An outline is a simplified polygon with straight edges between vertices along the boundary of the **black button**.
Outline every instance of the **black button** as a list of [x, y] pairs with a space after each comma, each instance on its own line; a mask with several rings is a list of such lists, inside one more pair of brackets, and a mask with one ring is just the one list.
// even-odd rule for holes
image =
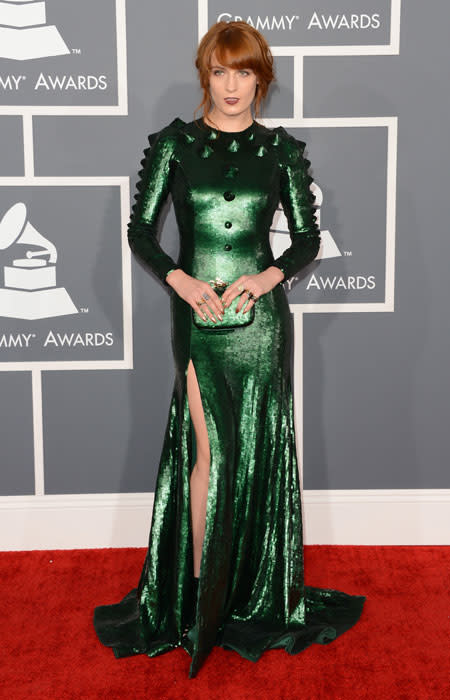
[[230, 244], [225, 244], [224, 247], [224, 249], [228, 251], [232, 249], [232, 245]]
[[231, 228], [232, 226], [232, 222], [228, 221], [226, 221], [224, 225], [227, 228]]
[[231, 201], [235, 198], [235, 194], [233, 192], [227, 191], [223, 193], [223, 195], [226, 201]]

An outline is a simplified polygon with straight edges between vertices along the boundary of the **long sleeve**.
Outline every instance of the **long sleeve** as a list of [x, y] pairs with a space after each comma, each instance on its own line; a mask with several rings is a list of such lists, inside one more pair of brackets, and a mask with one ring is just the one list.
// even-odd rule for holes
[[143, 167], [138, 173], [140, 178], [136, 186], [137, 192], [134, 196], [135, 202], [132, 208], [128, 229], [128, 242], [133, 252], [148, 265], [157, 276], [167, 285], [165, 278], [169, 271], [180, 267], [162, 248], [156, 238], [157, 228], [162, 208], [170, 192], [170, 185], [172, 157], [177, 136], [171, 128], [174, 122], [167, 127], [147, 137], [151, 146], [144, 150], [145, 158], [140, 162]]
[[314, 179], [308, 174], [308, 169], [311, 164], [303, 155], [306, 144], [288, 134], [284, 129], [279, 127], [285, 137], [282, 141], [280, 155], [280, 200], [288, 222], [291, 241], [291, 245], [272, 263], [281, 269], [287, 280], [315, 259], [320, 247], [320, 233], [314, 206], [315, 196], [309, 188]]

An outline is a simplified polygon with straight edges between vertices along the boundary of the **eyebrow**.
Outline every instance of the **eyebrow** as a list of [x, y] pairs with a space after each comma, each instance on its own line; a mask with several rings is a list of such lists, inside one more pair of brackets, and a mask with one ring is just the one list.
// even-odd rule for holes
[[[218, 68], [222, 69], [225, 68], [229, 68], [226, 66], [217, 65], [213, 65], [209, 68], [213, 69]], [[240, 69], [235, 69], [238, 70], [251, 70], [248, 68], [242, 68]]]

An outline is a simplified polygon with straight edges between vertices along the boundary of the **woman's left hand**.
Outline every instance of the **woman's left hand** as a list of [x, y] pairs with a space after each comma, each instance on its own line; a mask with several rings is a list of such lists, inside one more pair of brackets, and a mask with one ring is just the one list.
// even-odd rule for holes
[[[244, 313], [248, 312], [260, 296], [272, 290], [284, 277], [283, 272], [277, 266], [271, 266], [262, 272], [251, 275], [242, 275], [229, 285], [221, 296], [224, 306], [228, 307], [236, 296], [241, 295], [241, 299], [236, 306], [236, 312], [239, 312], [245, 304]], [[253, 294], [256, 299], [249, 299], [246, 293], [247, 290]]]

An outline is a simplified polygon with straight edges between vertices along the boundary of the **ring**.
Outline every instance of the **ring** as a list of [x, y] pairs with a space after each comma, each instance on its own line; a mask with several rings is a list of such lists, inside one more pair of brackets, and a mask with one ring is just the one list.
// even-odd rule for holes
[[210, 295], [207, 293], [205, 293], [201, 296], [206, 300], [210, 298]]
[[256, 300], [256, 298], [254, 294], [249, 290], [245, 290], [247, 293], [249, 301], [251, 299]]
[[238, 287], [238, 291], [241, 292], [243, 291], [243, 285], [239, 285]]
[[205, 303], [206, 303], [206, 302], [202, 300], [203, 301], [196, 301], [197, 305], [199, 305], [199, 306]]

